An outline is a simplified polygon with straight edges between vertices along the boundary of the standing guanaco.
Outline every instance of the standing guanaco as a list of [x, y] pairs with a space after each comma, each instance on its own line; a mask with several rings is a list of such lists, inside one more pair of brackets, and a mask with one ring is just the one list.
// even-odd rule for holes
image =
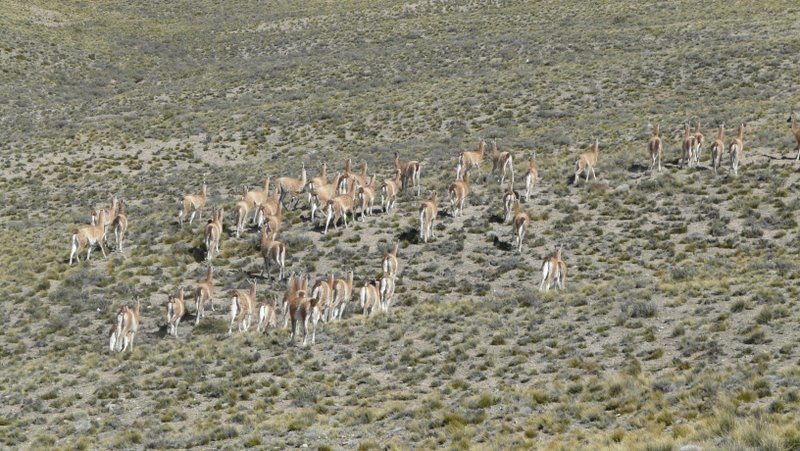
[[185, 217], [191, 212], [189, 219], [189, 225], [191, 225], [196, 213], [199, 213], [199, 219], [202, 220], [202, 215], [207, 199], [207, 187], [205, 175], [203, 173], [203, 181], [200, 194], [193, 194], [185, 195], [182, 200], [182, 209], [178, 215], [179, 224], [182, 225]]
[[69, 263], [70, 267], [73, 263], [74, 256], [79, 262], [79, 254], [86, 247], [87, 251], [86, 261], [90, 260], [90, 255], [94, 246], [99, 245], [105, 259], [107, 254], [104, 242], [105, 232], [105, 228], [107, 213], [105, 210], [100, 210], [94, 225], [85, 225], [78, 228], [73, 232], [71, 241], [72, 243]]
[[462, 178], [456, 181], [451, 184], [448, 191], [450, 199], [451, 209], [451, 215], [455, 217], [463, 214], [463, 210], [464, 204], [469, 193], [470, 184], [469, 179], [469, 167], [463, 173]]
[[575, 162], [576, 169], [574, 177], [574, 184], [577, 185], [579, 178], [579, 174], [583, 171], [585, 171], [585, 181], [588, 182], [590, 170], [595, 181], [596, 177], [594, 168], [598, 162], [599, 150], [599, 141], [595, 138], [589, 152], [584, 153], [578, 156]]
[[429, 238], [435, 238], [434, 228], [434, 224], [438, 214], [438, 195], [436, 191], [433, 191], [429, 199], [423, 202], [420, 207], [419, 214], [420, 237], [426, 244]]
[[567, 266], [561, 256], [562, 252], [560, 246], [557, 251], [545, 257], [542, 266], [542, 281], [539, 287], [539, 291], [548, 291], [554, 282], [557, 289], [564, 289], [565, 287], [567, 272]]
[[212, 219], [207, 224], [205, 230], [204, 241], [207, 253], [206, 259], [209, 263], [213, 254], [220, 252], [219, 246], [220, 244], [223, 227], [223, 221], [224, 213], [222, 207], [218, 210], [214, 211]]
[[394, 178], [384, 180], [380, 188], [381, 198], [381, 206], [384, 210], [385, 213], [389, 213], [394, 206], [401, 183], [402, 170], [396, 169]]
[[484, 157], [486, 144], [484, 139], [481, 139], [476, 150], [470, 151], [463, 151], [459, 154], [458, 161], [456, 179], [460, 179], [462, 175], [462, 172], [468, 168], [475, 168], [480, 176], [481, 170], [480, 165], [481, 165]]
[[411, 184], [412, 190], [415, 186], [417, 190], [416, 196], [419, 196], [421, 191], [421, 170], [422, 166], [420, 162], [416, 161], [401, 162], [397, 153], [396, 152], [394, 162], [395, 168], [401, 170], [401, 188], [404, 192]]
[[282, 280], [284, 275], [285, 265], [286, 250], [285, 246], [282, 242], [275, 240], [275, 233], [271, 230], [271, 226], [268, 222], [262, 230], [260, 245], [260, 249], [264, 262], [264, 269], [262, 272], [262, 278], [265, 271], [269, 277], [270, 265], [273, 263], [279, 267], [279, 276], [278, 280]]
[[720, 125], [717, 137], [715, 141], [711, 145], [712, 163], [715, 174], [717, 173], [722, 161], [722, 156], [724, 152], [725, 146], [724, 139], [725, 141], [725, 127], [724, 123]]
[[658, 172], [662, 172], [661, 163], [662, 156], [663, 152], [663, 145], [662, 141], [660, 137], [660, 125], [657, 123], [653, 131], [652, 136], [648, 142], [648, 149], [650, 154], [651, 162], [650, 170], [652, 171], [654, 167], [656, 167], [657, 164]]
[[696, 139], [694, 134], [690, 133], [689, 124], [685, 122], [684, 127], [684, 133], [683, 137], [682, 146], [683, 160], [687, 167], [694, 167], [696, 159], [695, 155], [696, 149]]
[[128, 219], [125, 210], [126, 203], [124, 199], [120, 199], [119, 203], [119, 207], [116, 215], [111, 222], [111, 226], [114, 230], [115, 238], [117, 246], [117, 250], [121, 252], [123, 249], [123, 240], [128, 227]]
[[517, 243], [518, 252], [522, 252], [522, 245], [527, 227], [530, 221], [529, 215], [522, 210], [518, 199], [514, 204], [514, 217], [513, 222], [515, 235]]
[[285, 195], [288, 194], [294, 199], [293, 206], [295, 206], [299, 200], [300, 195], [305, 188], [307, 181], [307, 174], [304, 163], [302, 167], [300, 179], [289, 177], [281, 177], [275, 180], [276, 187], [280, 192], [280, 202], [283, 204]]
[[228, 334], [232, 334], [232, 330], [234, 323], [238, 323], [238, 331], [247, 331], [256, 307], [256, 294], [257, 288], [255, 280], [248, 279], [250, 286], [248, 291], [240, 290], [232, 290], [227, 293], [232, 298], [230, 311], [231, 319]]
[[182, 287], [179, 291], [178, 296], [170, 297], [167, 304], [167, 317], [168, 333], [174, 337], [178, 338], [177, 328], [186, 311], [185, 306], [184, 293]]
[[535, 160], [536, 156], [535, 150], [532, 156], [528, 162], [528, 170], [525, 176], [525, 198], [526, 204], [529, 200], [530, 195], [534, 188], [536, 183], [539, 179], [538, 174], [538, 170], [537, 165]]
[[507, 223], [512, 217], [513, 208], [515, 203], [518, 199], [517, 195], [513, 188], [513, 186], [510, 181], [503, 195], [504, 215], [503, 223]]
[[383, 258], [382, 263], [382, 267], [383, 273], [390, 276], [395, 277], [398, 271], [399, 266], [397, 257], [398, 249], [398, 243], [394, 243], [391, 250], [386, 253]]
[[700, 122], [698, 119], [695, 124], [694, 133], [694, 144], [695, 148], [693, 154], [694, 159], [693, 166], [697, 166], [699, 165], [701, 149], [705, 141], [704, 135], [700, 132]]
[[492, 154], [491, 154], [493, 165], [491, 173], [493, 174], [497, 171], [501, 172], [499, 182], [502, 187], [505, 180], [507, 170], [511, 171], [510, 172], [511, 183], [514, 184], [514, 170], [513, 157], [511, 153], [507, 151], [501, 152], [498, 151], [496, 140], [492, 139]]
[[205, 278], [198, 282], [197, 286], [194, 293], [196, 318], [195, 316], [195, 325], [198, 325], [201, 318], [205, 316], [205, 306], [208, 302], [214, 312], [213, 299], [214, 284], [213, 279], [213, 268], [209, 263]]
[[745, 124], [741, 123], [738, 129], [737, 135], [730, 144], [729, 149], [732, 172], [733, 172], [734, 176], [738, 176], [738, 170], [742, 160], [743, 156], [743, 149], [744, 125]]

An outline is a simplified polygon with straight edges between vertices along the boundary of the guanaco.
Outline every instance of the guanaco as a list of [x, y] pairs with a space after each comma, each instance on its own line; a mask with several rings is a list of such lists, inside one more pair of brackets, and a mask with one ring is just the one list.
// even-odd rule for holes
[[394, 207], [399, 190], [402, 182], [401, 181], [402, 171], [399, 169], [395, 169], [395, 177], [392, 179], [387, 179], [383, 181], [380, 188], [381, 198], [381, 206], [385, 213], [389, 213], [392, 208]]
[[178, 338], [177, 328], [186, 311], [185, 306], [184, 294], [183, 289], [179, 289], [178, 296], [170, 297], [167, 304], [167, 317], [168, 333], [175, 338]]
[[426, 244], [429, 238], [435, 238], [434, 224], [438, 214], [438, 195], [436, 191], [432, 191], [430, 198], [422, 203], [419, 211], [420, 239], [421, 238]]
[[513, 222], [518, 252], [522, 252], [522, 245], [527, 227], [530, 221], [529, 215], [522, 210], [519, 200], [516, 200], [514, 204], [514, 217]]
[[364, 186], [359, 187], [357, 195], [361, 202], [361, 220], [365, 222], [365, 215], [370, 215], [371, 217], [373, 211], [375, 198], [375, 192], [372, 186], [374, 182], [375, 175], [373, 174], [371, 181]]
[[313, 286], [311, 292], [311, 297], [315, 298], [319, 301], [317, 305], [321, 312], [321, 318], [325, 323], [331, 318], [332, 308], [334, 301], [334, 288], [335, 280], [332, 272], [328, 277], [317, 280]]
[[349, 301], [352, 297], [353, 289], [353, 282], [354, 272], [351, 270], [346, 273], [345, 279], [335, 279], [333, 286], [333, 312], [332, 319], [341, 319]]
[[278, 280], [283, 280], [285, 267], [286, 249], [283, 243], [274, 239], [275, 235], [271, 228], [271, 226], [268, 222], [262, 230], [260, 245], [261, 254], [264, 260], [264, 269], [262, 272], [262, 278], [265, 271], [269, 277], [270, 265], [273, 263], [279, 267], [279, 275]]
[[567, 268], [566, 264], [562, 258], [562, 252], [560, 246], [557, 251], [547, 256], [543, 259], [542, 270], [542, 281], [539, 287], [539, 291], [548, 291], [554, 282], [557, 289], [564, 289], [565, 287], [567, 272]]
[[328, 201], [337, 196], [339, 183], [342, 178], [341, 174], [337, 173], [334, 177], [332, 182], [328, 184], [317, 184], [309, 185], [309, 193], [310, 197], [309, 201], [311, 210], [311, 220], [313, 225], [315, 220], [317, 210], [326, 208]]
[[191, 225], [196, 213], [199, 214], [199, 219], [202, 220], [202, 215], [207, 199], [207, 186], [205, 177], [205, 173], [203, 176], [203, 181], [200, 194], [193, 194], [185, 195], [182, 200], [182, 209], [178, 215], [179, 224], [182, 225], [185, 217], [191, 212], [189, 219], [189, 225]]
[[279, 202], [274, 213], [270, 213], [269, 209], [264, 207], [259, 207], [257, 226], [262, 229], [268, 223], [273, 233], [273, 239], [279, 233], [282, 227], [282, 206]]
[[340, 218], [344, 221], [345, 228], [348, 228], [347, 219], [348, 212], [354, 220], [355, 217], [354, 212], [355, 197], [356, 195], [355, 182], [351, 181], [349, 185], [349, 189], [347, 193], [336, 197], [328, 201], [326, 223], [324, 234], [327, 234], [328, 229], [332, 220], [336, 230], [338, 230], [338, 222]]
[[243, 232], [245, 227], [246, 219], [249, 213], [250, 208], [247, 202], [242, 200], [236, 202], [235, 209], [237, 216], [235, 233], [237, 238], [240, 238], [241, 232]]
[[398, 243], [394, 243], [390, 251], [385, 254], [382, 260], [382, 269], [384, 274], [390, 276], [395, 277], [398, 272], [399, 265], [397, 256], [398, 250]]
[[657, 164], [658, 172], [662, 172], [661, 162], [663, 151], [663, 144], [660, 135], [660, 125], [657, 123], [653, 131], [652, 136], [648, 142], [648, 149], [650, 154], [651, 162], [650, 170], [652, 171]]
[[470, 185], [469, 180], [469, 174], [470, 170], [466, 169], [463, 173], [461, 179], [454, 182], [450, 185], [448, 192], [450, 197], [451, 211], [451, 215], [455, 217], [463, 214], [463, 207], [469, 192]]
[[693, 153], [694, 160], [693, 165], [698, 166], [699, 164], [702, 147], [705, 141], [704, 135], [700, 132], [700, 122], [698, 119], [695, 124], [694, 133], [694, 143], [695, 149]]
[[132, 352], [135, 335], [138, 331], [140, 322], [140, 301], [137, 300], [134, 308], [124, 307], [122, 311], [117, 315], [117, 324], [116, 328], [117, 338], [114, 340], [119, 352], [124, 352], [127, 348]]
[[376, 281], [372, 281], [366, 280], [359, 290], [360, 305], [364, 316], [372, 316], [380, 307], [381, 298], [380, 293], [380, 289]]
[[590, 149], [590, 151], [579, 155], [575, 162], [576, 169], [574, 177], [574, 184], [577, 185], [579, 178], [579, 174], [583, 171], [585, 171], [585, 181], [588, 182], [590, 170], [595, 181], [596, 177], [594, 168], [597, 164], [599, 153], [599, 140], [595, 138], [594, 142]]
[[125, 210], [126, 203], [124, 199], [120, 199], [118, 209], [116, 215], [111, 222], [111, 226], [114, 230], [115, 238], [117, 246], [117, 250], [121, 252], [123, 249], [123, 240], [128, 227], [128, 219]]
[[290, 279], [290, 285], [284, 298], [292, 325], [290, 345], [295, 343], [296, 327], [298, 322], [303, 325], [303, 337], [302, 346], [305, 346], [307, 342], [308, 328], [310, 322], [312, 326], [312, 345], [315, 344], [315, 339], [316, 325], [321, 315], [317, 307], [318, 299], [308, 296], [308, 279], [304, 278], [301, 280], [295, 279], [293, 275]]
[[299, 200], [300, 195], [306, 187], [307, 179], [307, 173], [304, 163], [302, 167], [300, 179], [289, 177], [281, 177], [275, 180], [277, 190], [279, 187], [280, 195], [280, 202], [283, 203], [285, 195], [289, 194], [294, 201], [292, 206], [295, 206]]
[[718, 133], [717, 138], [711, 145], [712, 163], [715, 174], [717, 173], [722, 161], [722, 156], [724, 152], [725, 146], [724, 139], [725, 141], [725, 127], [724, 123], [720, 125]]
[[205, 278], [198, 282], [194, 292], [195, 306], [196, 317], [195, 318], [195, 325], [198, 325], [201, 318], [205, 316], [205, 307], [206, 303], [209, 303], [212, 311], [214, 311], [213, 298], [214, 285], [213, 278], [213, 267], [209, 264], [207, 269]]
[[73, 232], [72, 237], [71, 251], [69, 265], [73, 265], [73, 258], [80, 262], [79, 256], [83, 249], [87, 248], [86, 260], [89, 261], [92, 250], [95, 245], [99, 245], [105, 259], [107, 254], [104, 242], [105, 232], [105, 228], [107, 213], [104, 209], [97, 214], [97, 219], [95, 225], [87, 225], [79, 227]]
[[729, 148], [731, 167], [734, 176], [738, 176], [738, 172], [743, 156], [743, 147], [744, 129], [745, 125], [741, 123], [738, 129], [737, 135], [730, 144]]
[[506, 223], [512, 219], [512, 215], [515, 202], [519, 201], [516, 193], [513, 188], [513, 185], [510, 181], [507, 187], [503, 194], [504, 216], [503, 222]]
[[416, 161], [401, 162], [397, 153], [396, 152], [394, 162], [395, 168], [401, 170], [401, 190], [405, 191], [411, 184], [412, 192], [414, 187], [416, 187], [417, 191], [416, 195], [419, 196], [421, 191], [421, 175], [422, 165], [420, 162]]
[[395, 288], [395, 278], [392, 276], [384, 274], [379, 280], [380, 300], [381, 309], [384, 313], [388, 312], [394, 298]]
[[249, 287], [249, 291], [237, 290], [232, 290], [227, 293], [232, 298], [230, 311], [231, 319], [228, 334], [232, 334], [232, 330], [234, 323], [238, 323], [238, 331], [247, 331], [256, 307], [256, 296], [257, 288], [255, 280], [248, 279]]
[[684, 127], [684, 134], [682, 143], [682, 147], [683, 159], [687, 167], [694, 167], [696, 160], [695, 154], [696, 150], [696, 139], [694, 134], [690, 133], [689, 124], [685, 122]]
[[537, 165], [535, 159], [536, 157], [535, 150], [532, 156], [528, 162], [528, 170], [525, 176], [525, 201], [528, 202], [530, 195], [534, 188], [536, 183], [539, 179], [538, 174], [538, 170]]
[[208, 222], [205, 229], [204, 242], [207, 252], [206, 261], [210, 262], [213, 254], [220, 252], [219, 246], [220, 244], [223, 227], [223, 221], [224, 213], [222, 207], [218, 210], [215, 210], [213, 214], [213, 218]]
[[462, 172], [468, 168], [476, 169], [476, 170], [480, 176], [481, 170], [480, 166], [484, 158], [486, 141], [481, 139], [476, 150], [470, 151], [463, 151], [459, 154], [458, 163], [456, 171], [457, 172], [456, 177], [457, 180], [461, 178]]
[[[243, 186], [243, 196], [242, 200], [246, 202], [249, 210], [254, 210], [268, 202], [269, 196], [270, 176], [266, 176], [262, 190], [248, 190], [246, 186]], [[255, 212], [252, 218], [252, 222], [256, 222]]]
[[269, 327], [277, 327], [277, 306], [278, 300], [276, 296], [273, 296], [273, 301], [271, 304], [267, 302], [262, 302], [258, 307], [258, 314], [257, 331], [262, 332], [266, 335]]
[[501, 186], [504, 184], [507, 170], [510, 171], [511, 184], [514, 184], [514, 171], [513, 156], [509, 151], [499, 152], [498, 150], [496, 140], [492, 139], [492, 154], [491, 154], [493, 165], [491, 173], [494, 174], [497, 170], [500, 174], [499, 182]]

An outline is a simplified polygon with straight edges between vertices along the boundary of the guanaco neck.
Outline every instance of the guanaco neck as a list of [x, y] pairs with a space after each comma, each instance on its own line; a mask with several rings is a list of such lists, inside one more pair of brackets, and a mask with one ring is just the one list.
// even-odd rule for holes
[[744, 129], [743, 125], [740, 125], [738, 129], [737, 137], [740, 141], [741, 140], [743, 139]]
[[212, 273], [213, 271], [211, 267], [209, 265], [209, 268], [207, 270], [206, 277], [205, 279], [206, 283], [211, 284], [212, 280]]
[[698, 120], [695, 125], [694, 132], [696, 133], [700, 133], [700, 123]]
[[725, 134], [725, 130], [724, 125], [721, 125], [719, 129], [718, 135], [718, 139], [720, 140], [724, 140]]

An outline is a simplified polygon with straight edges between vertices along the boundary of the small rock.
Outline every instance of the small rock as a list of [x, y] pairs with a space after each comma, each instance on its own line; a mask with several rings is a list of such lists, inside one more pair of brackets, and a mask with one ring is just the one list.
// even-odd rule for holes
[[702, 451], [702, 448], [696, 445], [690, 444], [688, 445], [684, 445], [680, 447], [680, 451]]
[[615, 189], [615, 191], [621, 191], [619, 192], [625, 191], [629, 191], [630, 187], [630, 185], [626, 183], [625, 183], [618, 185]]

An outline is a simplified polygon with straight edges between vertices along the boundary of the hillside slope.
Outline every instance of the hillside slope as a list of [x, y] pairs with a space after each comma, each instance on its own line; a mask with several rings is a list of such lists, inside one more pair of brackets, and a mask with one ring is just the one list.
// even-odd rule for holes
[[[800, 447], [798, 353], [798, 169], [786, 118], [800, 101], [796, 73], [800, 57], [800, 5], [789, 1], [745, 2], [551, 2], [284, 2], [0, 2], [0, 187], [0, 228], [5, 236], [0, 275], [0, 444], [7, 447], [331, 447], [512, 447], [673, 449], [689, 443], [706, 447], [783, 449]], [[255, 230], [232, 237], [232, 208], [244, 185], [259, 186], [265, 176], [298, 176], [303, 163], [315, 177], [323, 160], [338, 172], [349, 157], [388, 178], [395, 153], [423, 161], [423, 188], [443, 195], [454, 177], [457, 152], [474, 148], [481, 137], [496, 139], [501, 149], [514, 151], [518, 191], [525, 161], [535, 147], [542, 180], [524, 209], [533, 217], [523, 253], [514, 252], [511, 226], [502, 223], [501, 188], [495, 180], [476, 180], [463, 217], [451, 218], [442, 200], [436, 240], [423, 245], [416, 237], [419, 198], [404, 192], [396, 211], [326, 235], [309, 222], [305, 199], [283, 219], [290, 271], [315, 276], [355, 269], [357, 284], [380, 273], [380, 258], [393, 242], [401, 242], [397, 301], [391, 313], [364, 320], [356, 307], [340, 322], [320, 326], [314, 347], [292, 347], [285, 329], [227, 336], [228, 289], [241, 288], [262, 269]], [[220, 255], [214, 259], [218, 309], [195, 328], [192, 305], [177, 339], [164, 335], [166, 298], [204, 275], [202, 228], [177, 225], [179, 198], [198, 190], [204, 173], [210, 189], [209, 206], [224, 206], [228, 215]], [[70, 234], [114, 194], [126, 198], [131, 225], [127, 250], [68, 267]], [[738, 177], [710, 171], [707, 147], [698, 170], [678, 166], [682, 123], [697, 119], [710, 142], [718, 124], [746, 123], [745, 162]], [[143, 322], [133, 353], [109, 354], [106, 337], [116, 310], [138, 298], [143, 302]], [[569, 271], [566, 291], [538, 293], [541, 257], [562, 244]], [[574, 157], [600, 138], [599, 180], [570, 186]], [[648, 172], [645, 142], [655, 123], [661, 124], [666, 163], [663, 175]], [[258, 288], [261, 301], [285, 288], [277, 280], [262, 280]]]

